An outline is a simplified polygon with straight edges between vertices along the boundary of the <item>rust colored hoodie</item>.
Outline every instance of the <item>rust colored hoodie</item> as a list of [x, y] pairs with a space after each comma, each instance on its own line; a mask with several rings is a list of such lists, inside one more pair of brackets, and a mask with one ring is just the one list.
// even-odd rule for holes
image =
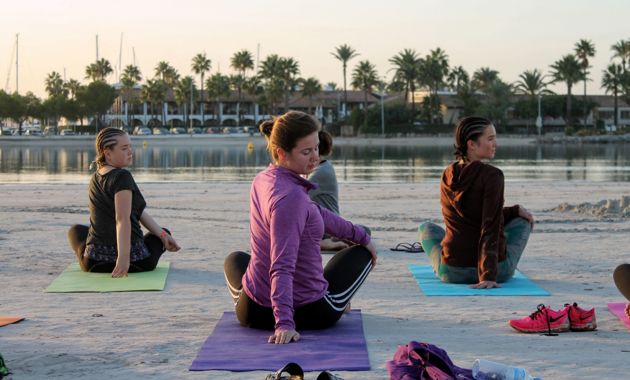
[[442, 242], [442, 262], [454, 267], [477, 267], [479, 281], [496, 281], [498, 263], [506, 259], [506, 246], [504, 234], [504, 224], [518, 216], [518, 205], [504, 208], [504, 178], [501, 170], [480, 161], [475, 161], [464, 165], [457, 162], [447, 167], [443, 173], [440, 186], [442, 211], [446, 228], [446, 235]]

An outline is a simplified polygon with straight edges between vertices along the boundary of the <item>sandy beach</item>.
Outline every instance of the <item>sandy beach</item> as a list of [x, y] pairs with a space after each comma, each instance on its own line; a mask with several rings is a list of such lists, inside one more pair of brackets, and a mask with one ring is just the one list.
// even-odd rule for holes
[[[411, 263], [428, 264], [425, 255], [389, 251], [397, 242], [415, 242], [417, 224], [425, 220], [441, 222], [437, 181], [414, 184], [341, 184], [341, 212], [346, 218], [370, 226], [380, 253], [379, 263], [351, 304], [362, 311], [372, 370], [368, 372], [338, 372], [346, 379], [388, 379], [385, 363], [392, 358], [397, 346], [412, 340], [428, 342], [446, 349], [455, 363], [468, 368], [477, 357], [522, 366], [544, 379], [621, 379], [630, 371], [630, 333], [606, 308], [606, 303], [623, 301], [612, 282], [612, 269], [630, 258], [626, 250], [630, 243], [630, 220], [619, 209], [602, 212], [601, 200], [618, 200], [627, 193], [627, 183], [551, 182], [506, 182], [506, 204], [525, 204], [538, 220], [519, 267], [528, 276], [551, 293], [551, 297], [425, 297], [405, 266]], [[224, 311], [232, 309], [222, 271], [223, 257], [233, 250], [248, 250], [248, 183], [140, 183], [151, 214], [159, 223], [170, 228], [183, 249], [164, 256], [172, 265], [164, 292], [48, 294], [43, 291], [74, 258], [66, 242], [65, 232], [72, 223], [88, 223], [86, 184], [0, 184], [0, 276], [2, 280], [0, 315], [22, 315], [26, 321], [0, 328], [0, 350], [16, 379], [100, 379], [104, 377], [126, 379], [263, 379], [268, 372], [188, 372], [189, 365]], [[507, 320], [531, 314], [541, 302], [556, 309], [571, 301], [596, 310], [599, 328], [596, 332], [564, 333], [555, 337], [519, 334], [507, 326]], [[309, 372], [306, 377], [313, 380], [318, 374]]]

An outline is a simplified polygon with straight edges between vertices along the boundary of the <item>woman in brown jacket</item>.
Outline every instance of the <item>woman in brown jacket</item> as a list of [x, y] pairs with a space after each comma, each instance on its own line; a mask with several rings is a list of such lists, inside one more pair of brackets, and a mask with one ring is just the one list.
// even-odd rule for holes
[[509, 280], [513, 275], [529, 237], [534, 221], [533, 217], [523, 206], [504, 207], [504, 178], [501, 170], [483, 162], [494, 157], [496, 149], [496, 130], [489, 120], [479, 117], [465, 117], [457, 122], [455, 134], [455, 154], [457, 161], [447, 167], [443, 173], [440, 186], [442, 211], [446, 230], [430, 222], [423, 223], [419, 228], [420, 240], [425, 251], [428, 255], [436, 275], [444, 282], [473, 284], [473, 288], [489, 288], [500, 287], [497, 283]]

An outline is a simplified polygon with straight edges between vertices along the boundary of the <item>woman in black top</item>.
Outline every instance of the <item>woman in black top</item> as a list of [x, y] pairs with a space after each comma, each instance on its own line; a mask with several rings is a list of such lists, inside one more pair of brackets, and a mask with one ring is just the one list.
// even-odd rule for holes
[[[154, 270], [164, 250], [177, 251], [181, 248], [167, 230], [161, 228], [145, 210], [146, 203], [130, 172], [124, 169], [132, 163], [133, 153], [129, 136], [124, 131], [114, 128], [104, 128], [96, 137], [96, 160], [97, 170], [91, 178], [89, 189], [90, 226], [76, 225], [69, 229], [68, 238], [83, 271], [100, 272], [111, 272], [113, 277], [124, 277], [129, 272], [141, 272]], [[140, 223], [150, 231], [143, 237]]]

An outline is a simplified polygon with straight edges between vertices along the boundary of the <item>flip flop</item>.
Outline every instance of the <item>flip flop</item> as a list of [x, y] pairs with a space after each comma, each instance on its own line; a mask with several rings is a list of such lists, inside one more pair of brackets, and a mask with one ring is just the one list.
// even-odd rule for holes
[[274, 373], [270, 374], [266, 376], [265, 380], [304, 380], [304, 373], [302, 369], [298, 364], [292, 362], [287, 364], [283, 367]]
[[331, 373], [327, 371], [322, 371], [318, 376], [316, 380], [342, 380], [344, 379]]
[[420, 242], [408, 243], [404, 242], [397, 244], [394, 248], [390, 248], [391, 251], [411, 252], [413, 253], [420, 252], [424, 252], [423, 248]]

